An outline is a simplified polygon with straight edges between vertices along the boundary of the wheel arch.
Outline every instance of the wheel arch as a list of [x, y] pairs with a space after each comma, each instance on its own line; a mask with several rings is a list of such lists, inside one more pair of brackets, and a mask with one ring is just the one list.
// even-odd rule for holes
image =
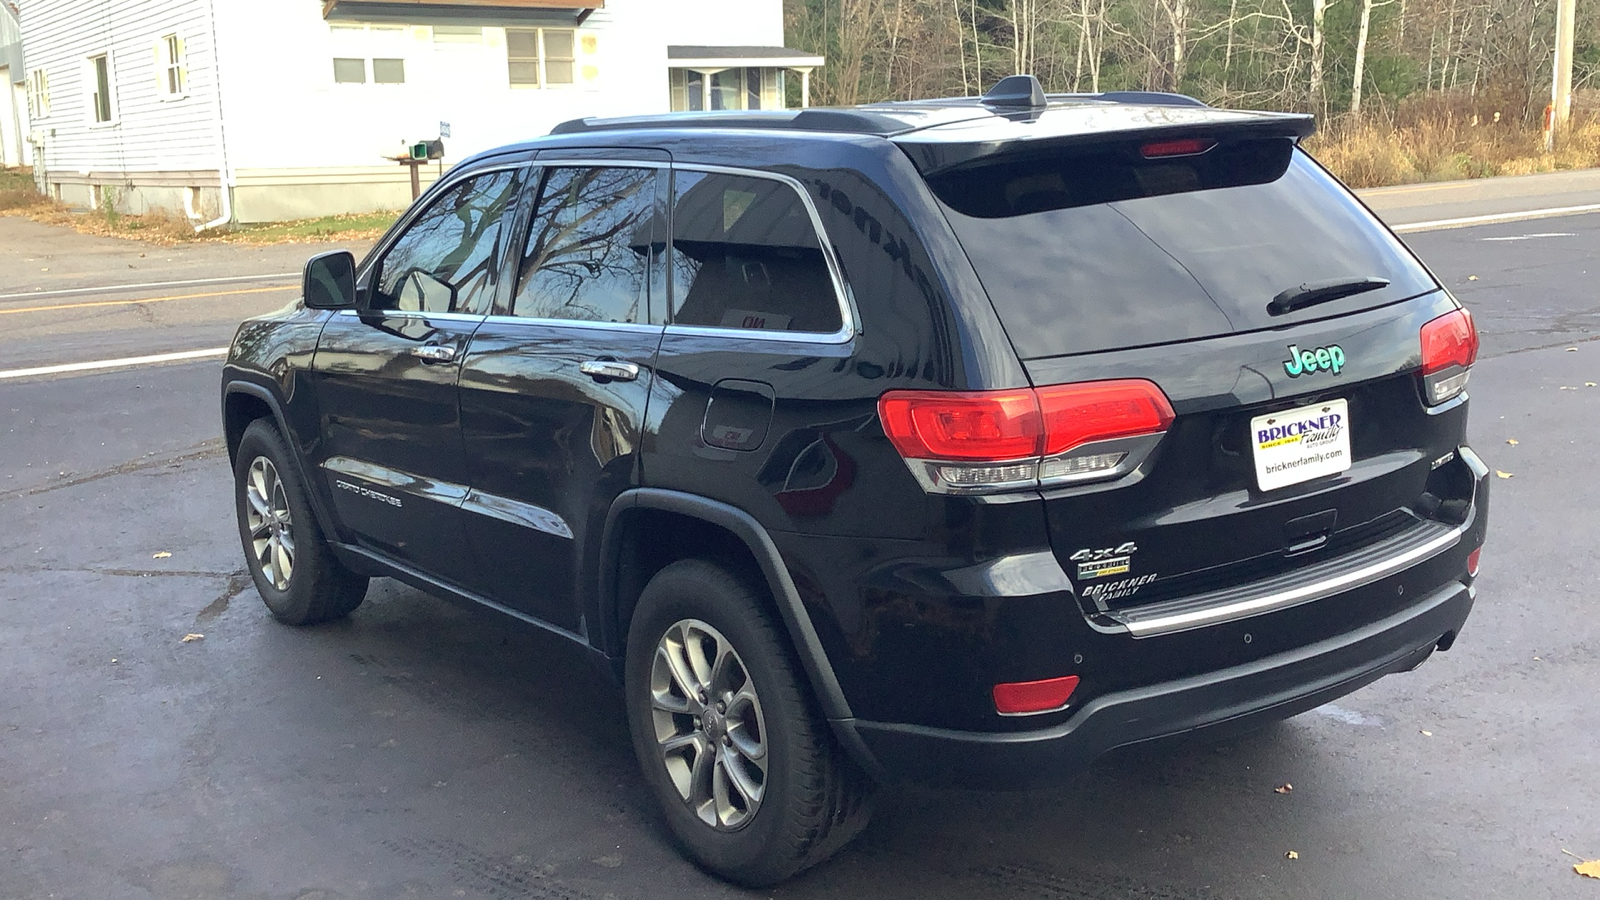
[[[705, 550], [742, 551], [744, 558], [732, 557], [768, 591], [784, 631], [794, 649], [823, 716], [836, 724], [853, 716], [814, 626], [779, 551], [764, 527], [748, 513], [730, 505], [691, 494], [655, 488], [639, 488], [621, 494], [608, 511], [601, 549], [598, 622], [601, 650], [615, 659], [624, 656], [628, 622], [644, 584], [667, 561], [701, 555]], [[664, 518], [678, 521], [677, 540], [656, 545], [641, 558], [638, 539], [646, 525]], [[723, 562], [730, 558], [726, 552], [717, 555]]]
[[225, 442], [231, 465], [237, 463], [237, 449], [245, 431], [251, 423], [263, 418], [270, 418], [281, 436], [306, 492], [309, 503], [323, 533], [331, 537], [341, 533], [326, 503], [318, 484], [311, 478], [288, 424], [282, 406], [277, 397], [270, 389], [248, 381], [232, 380], [224, 383], [222, 405]]

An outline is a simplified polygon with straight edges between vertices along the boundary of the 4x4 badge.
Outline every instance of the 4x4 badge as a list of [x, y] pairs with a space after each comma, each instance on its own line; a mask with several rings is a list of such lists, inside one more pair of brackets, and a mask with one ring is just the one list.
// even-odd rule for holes
[[1136, 544], [1130, 541], [1112, 548], [1097, 549], [1087, 548], [1077, 551], [1070, 557], [1071, 561], [1078, 563], [1077, 575], [1080, 580], [1094, 579], [1127, 573], [1131, 567], [1131, 556], [1137, 549]]
[[1345, 354], [1341, 347], [1336, 344], [1325, 347], [1302, 351], [1297, 345], [1291, 344], [1288, 348], [1290, 359], [1282, 363], [1289, 377], [1312, 374], [1319, 370], [1326, 370], [1337, 376], [1345, 364]]

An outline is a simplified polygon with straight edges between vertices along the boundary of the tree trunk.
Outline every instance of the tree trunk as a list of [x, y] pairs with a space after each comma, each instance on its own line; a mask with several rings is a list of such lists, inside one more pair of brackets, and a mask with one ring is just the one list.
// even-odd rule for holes
[[1354, 66], [1350, 112], [1354, 115], [1359, 115], [1361, 108], [1365, 61], [1370, 28], [1370, 22], [1373, 5], [1373, 0], [1363, 0], [1354, 59]]
[[1309, 83], [1309, 101], [1315, 107], [1321, 107], [1323, 99], [1324, 29], [1326, 11], [1329, 4], [1326, 0], [1312, 0], [1313, 19], [1312, 24], [1310, 74]]

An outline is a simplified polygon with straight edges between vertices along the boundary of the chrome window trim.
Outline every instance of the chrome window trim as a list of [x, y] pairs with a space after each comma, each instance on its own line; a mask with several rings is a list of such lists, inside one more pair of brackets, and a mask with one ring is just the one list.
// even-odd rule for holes
[[1215, 607], [1142, 620], [1120, 622], [1134, 638], [1142, 638], [1223, 623], [1319, 600], [1349, 590], [1365, 586], [1400, 572], [1412, 565], [1431, 558], [1455, 546], [1466, 532], [1468, 526], [1462, 525], [1386, 559], [1313, 583]]
[[493, 314], [484, 317], [486, 324], [514, 324], [536, 326], [583, 327], [642, 333], [659, 333], [665, 326], [658, 324], [540, 317], [522, 317], [513, 315]]
[[[801, 200], [812, 222], [814, 232], [829, 270], [841, 316], [841, 328], [833, 333], [797, 332], [692, 325], [666, 324], [667, 334], [768, 341], [826, 344], [845, 344], [861, 333], [852, 295], [849, 291], [820, 214], [804, 186], [799, 180], [781, 173], [707, 164], [675, 164], [671, 167], [676, 171], [722, 174], [778, 181], [787, 184]], [[669, 234], [669, 254], [672, 247], [672, 240]]]
[[443, 322], [479, 322], [489, 317], [484, 314], [476, 314], [449, 312], [437, 313], [409, 310], [379, 309], [340, 309], [335, 312], [343, 316], [365, 316], [391, 318], [399, 317], [436, 320]]

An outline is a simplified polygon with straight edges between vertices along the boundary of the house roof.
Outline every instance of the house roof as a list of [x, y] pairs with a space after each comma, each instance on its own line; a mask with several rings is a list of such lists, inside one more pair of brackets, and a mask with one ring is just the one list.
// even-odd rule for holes
[[322, 0], [323, 18], [378, 22], [445, 23], [533, 22], [542, 23], [580, 24], [593, 10], [605, 7], [605, 0]]
[[727, 68], [751, 65], [758, 65], [782, 67], [817, 67], [826, 64], [823, 56], [810, 54], [804, 51], [785, 47], [756, 46], [671, 45], [667, 47], [669, 64], [681, 68]]

